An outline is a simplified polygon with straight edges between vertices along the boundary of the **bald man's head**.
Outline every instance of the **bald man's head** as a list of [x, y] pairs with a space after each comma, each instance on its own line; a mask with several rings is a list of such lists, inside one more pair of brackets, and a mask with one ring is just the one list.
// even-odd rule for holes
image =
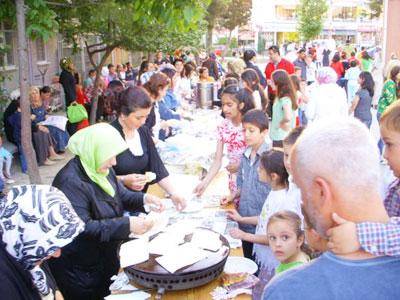
[[324, 120], [311, 124], [302, 134], [294, 146], [291, 157], [291, 166], [294, 180], [301, 189], [305, 208], [313, 225], [322, 236], [332, 224], [330, 215], [339, 205], [349, 207], [356, 201], [359, 206], [363, 201], [368, 202], [369, 195], [377, 195], [379, 190], [380, 175], [378, 147], [364, 124], [352, 118]]

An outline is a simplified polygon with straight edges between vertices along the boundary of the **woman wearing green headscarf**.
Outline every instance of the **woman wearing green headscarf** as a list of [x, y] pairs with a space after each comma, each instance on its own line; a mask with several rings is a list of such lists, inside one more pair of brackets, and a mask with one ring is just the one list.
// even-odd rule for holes
[[75, 86], [76, 84], [74, 76], [74, 65], [70, 57], [65, 57], [60, 60], [60, 66], [62, 70], [60, 76], [59, 81], [63, 87], [65, 95], [65, 102], [67, 108], [72, 102], [76, 100], [76, 88]]
[[127, 189], [118, 181], [112, 168], [116, 163], [115, 156], [127, 149], [127, 145], [116, 129], [106, 123], [100, 123], [81, 130], [71, 137], [68, 147], [70, 151], [76, 155], [57, 175], [52, 183], [67, 196], [78, 215], [86, 224], [85, 230], [69, 245], [64, 249], [60, 258], [51, 262], [50, 267], [65, 300], [86, 299], [102, 299], [109, 294], [110, 277], [118, 272], [119, 262], [117, 255], [117, 249], [121, 241], [128, 239], [130, 233], [141, 234], [152, 228], [152, 223], [146, 219], [138, 217], [124, 216], [123, 211], [139, 212], [143, 210], [144, 203], [160, 211], [164, 207], [159, 198], [139, 192], [134, 192]]

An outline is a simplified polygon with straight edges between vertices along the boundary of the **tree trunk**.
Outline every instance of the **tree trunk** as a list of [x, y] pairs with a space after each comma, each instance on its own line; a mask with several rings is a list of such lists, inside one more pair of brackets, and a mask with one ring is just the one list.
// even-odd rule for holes
[[231, 43], [232, 39], [232, 34], [233, 30], [230, 30], [229, 33], [226, 44], [225, 43], [225, 47], [222, 53], [221, 54], [222, 57], [225, 57], [227, 53], [230, 48]]
[[17, 33], [18, 41], [19, 76], [20, 97], [21, 117], [21, 138], [22, 146], [27, 163], [29, 179], [31, 184], [41, 184], [42, 182], [40, 175], [36, 158], [36, 154], [32, 144], [31, 121], [30, 117], [31, 115], [30, 105], [28, 95], [29, 86], [27, 76], [28, 78], [28, 72], [27, 68], [28, 64], [27, 47], [25, 24], [25, 11], [24, 0], [16, 0]]
[[209, 53], [212, 49], [212, 45], [213, 31], [213, 26], [214, 28], [213, 24], [209, 24], [207, 27], [206, 43], [206, 47]]
[[96, 76], [93, 93], [93, 96], [91, 100], [90, 122], [90, 124], [95, 124], [96, 122], [97, 111], [98, 103], [98, 92], [102, 67], [104, 66], [107, 59], [111, 53], [111, 52], [117, 47], [113, 45], [111, 46], [107, 46], [104, 48], [105, 50], [99, 64], [96, 65], [95, 60], [94, 62], [93, 56], [97, 54], [99, 52], [96, 50], [92, 51], [90, 50], [90, 46], [86, 46], [87, 51], [90, 61], [92, 65], [96, 70]]

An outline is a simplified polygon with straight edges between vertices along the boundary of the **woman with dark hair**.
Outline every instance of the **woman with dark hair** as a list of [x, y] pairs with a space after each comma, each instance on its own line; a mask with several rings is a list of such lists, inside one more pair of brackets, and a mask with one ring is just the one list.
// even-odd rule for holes
[[[116, 109], [118, 118], [111, 123], [118, 131], [129, 147], [117, 156], [117, 164], [113, 167], [118, 178], [128, 189], [136, 191], [146, 191], [149, 184], [157, 183], [170, 195], [172, 200], [179, 210], [185, 207], [185, 201], [177, 192], [170, 181], [169, 174], [160, 158], [154, 143], [149, 129], [145, 126], [143, 126], [152, 107], [152, 103], [149, 95], [143, 88], [135, 87], [129, 87], [128, 89], [119, 94]], [[155, 179], [148, 178], [145, 172], [151, 172], [155, 174]]]
[[361, 54], [361, 70], [364, 71], [371, 72], [373, 67], [373, 59], [368, 53], [365, 49]]
[[330, 67], [333, 68], [337, 75], [338, 80], [340, 80], [343, 76], [345, 71], [342, 63], [340, 60], [340, 56], [337, 52], [333, 57], [331, 62]]
[[153, 106], [149, 115], [146, 120], [145, 125], [151, 130], [154, 137], [158, 138], [160, 129], [160, 122], [161, 122], [159, 110], [159, 102], [163, 99], [167, 92], [170, 83], [170, 79], [163, 73], [155, 73], [145, 85], [143, 85], [144, 89], [148, 92], [152, 102]]
[[375, 84], [372, 76], [370, 72], [361, 72], [358, 79], [358, 83], [360, 87], [355, 96], [351, 106], [349, 109], [349, 114], [352, 114], [354, 111], [354, 117], [358, 119], [362, 122], [369, 128], [370, 128], [372, 121], [371, 108], [372, 100], [374, 93], [374, 88]]
[[150, 78], [154, 72], [155, 68], [153, 63], [151, 63], [147, 60], [143, 60], [141, 64], [139, 69], [138, 78], [138, 85], [144, 85]]
[[[183, 69], [176, 81], [174, 89], [174, 93], [180, 102], [190, 100], [192, 97], [192, 84], [191, 82], [192, 76], [194, 69], [192, 65], [193, 64], [188, 63], [184, 64]], [[175, 61], [176, 65], [177, 61]]]
[[[154, 74], [150, 79], [144, 86], [144, 87], [150, 95], [150, 97], [153, 103], [153, 107], [145, 124], [148, 128], [152, 130], [152, 134], [155, 139], [165, 140], [169, 133], [169, 126], [167, 121], [172, 119], [175, 120], [180, 120], [180, 115], [176, 113], [172, 110], [168, 108], [165, 102], [165, 98], [173, 99], [174, 95], [170, 90], [170, 83], [173, 81], [163, 72]], [[169, 96], [167, 97], [168, 92], [170, 92]], [[171, 75], [174, 73], [170, 73]]]
[[283, 70], [277, 70], [273, 72], [271, 80], [272, 87], [276, 92], [277, 97], [274, 102], [273, 107], [272, 120], [270, 132], [270, 136], [273, 142], [273, 147], [283, 147], [283, 140], [296, 125], [296, 118], [298, 105], [296, 93], [291, 80], [287, 72]]
[[263, 88], [267, 87], [267, 83], [266, 79], [260, 69], [255, 65], [256, 57], [256, 52], [253, 50], [246, 50], [243, 55], [243, 59], [246, 65], [246, 69], [247, 68], [253, 69], [257, 73], [259, 80], [259, 81]]
[[264, 89], [260, 83], [259, 77], [254, 69], [247, 69], [241, 74], [241, 78], [245, 88], [252, 92], [254, 98], [255, 104], [255, 108], [258, 109], [265, 111], [268, 102], [265, 93]]

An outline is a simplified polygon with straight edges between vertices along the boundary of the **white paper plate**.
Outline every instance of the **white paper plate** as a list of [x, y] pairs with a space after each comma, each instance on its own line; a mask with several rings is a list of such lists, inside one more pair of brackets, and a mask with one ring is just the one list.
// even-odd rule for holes
[[203, 208], [203, 204], [201, 202], [193, 201], [189, 201], [188, 200], [187, 205], [183, 211], [182, 209], [182, 213], [193, 213], [201, 211]]
[[224, 269], [224, 272], [229, 274], [236, 273], [244, 273], [253, 274], [257, 272], [258, 268], [257, 264], [253, 261], [244, 257], [234, 256], [229, 256], [227, 259]]

